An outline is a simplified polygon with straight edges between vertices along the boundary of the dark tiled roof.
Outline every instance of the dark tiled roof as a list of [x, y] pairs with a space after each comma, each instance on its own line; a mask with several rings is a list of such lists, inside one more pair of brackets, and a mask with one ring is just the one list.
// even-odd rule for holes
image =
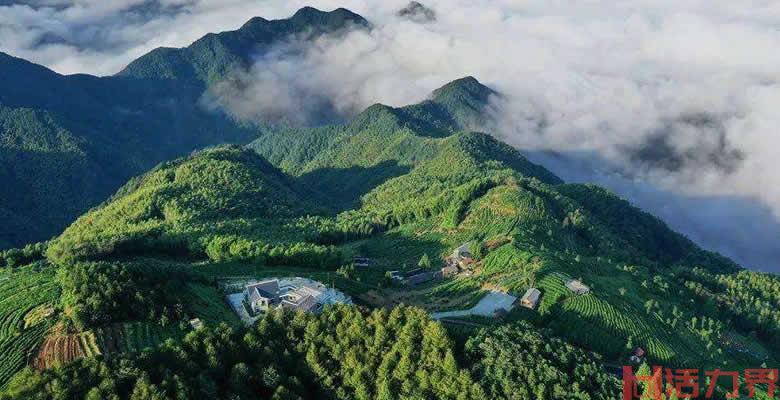
[[407, 283], [411, 285], [415, 285], [429, 281], [435, 279], [435, 274], [432, 272], [424, 272], [411, 276], [409, 276], [406, 280]]
[[247, 287], [250, 302], [253, 302], [259, 300], [261, 296], [270, 299], [274, 301], [278, 300], [279, 288], [279, 281], [275, 279], [261, 282], [248, 286]]
[[408, 278], [409, 277], [416, 275], [417, 275], [423, 272], [422, 268], [414, 268], [416, 269], [409, 270], [404, 272], [404, 276]]
[[310, 296], [307, 296], [301, 300], [298, 304], [296, 308], [302, 311], [309, 311], [316, 307], [317, 303], [314, 297]]
[[312, 295], [307, 295], [302, 298], [297, 302], [286, 300], [281, 304], [285, 307], [288, 308], [302, 311], [307, 312], [315, 308], [317, 305], [316, 299]]

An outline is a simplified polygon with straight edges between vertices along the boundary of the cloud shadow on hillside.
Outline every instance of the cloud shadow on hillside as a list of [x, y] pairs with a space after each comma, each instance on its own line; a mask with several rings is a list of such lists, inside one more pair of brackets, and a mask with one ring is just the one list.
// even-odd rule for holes
[[298, 183], [320, 194], [327, 203], [331, 205], [333, 210], [339, 212], [354, 208], [359, 206], [361, 197], [388, 180], [408, 173], [412, 169], [408, 166], [399, 165], [396, 161], [386, 161], [369, 167], [354, 166], [346, 168], [321, 168], [301, 175], [298, 179]]

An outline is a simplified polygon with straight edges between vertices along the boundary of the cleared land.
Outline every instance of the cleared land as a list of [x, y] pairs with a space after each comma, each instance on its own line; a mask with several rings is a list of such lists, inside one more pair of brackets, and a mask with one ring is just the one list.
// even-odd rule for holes
[[473, 307], [467, 310], [459, 310], [435, 313], [431, 314], [432, 318], [437, 319], [459, 317], [474, 315], [487, 317], [494, 316], [497, 311], [503, 310], [508, 312], [512, 310], [513, 305], [517, 298], [506, 293], [491, 291], [484, 297]]

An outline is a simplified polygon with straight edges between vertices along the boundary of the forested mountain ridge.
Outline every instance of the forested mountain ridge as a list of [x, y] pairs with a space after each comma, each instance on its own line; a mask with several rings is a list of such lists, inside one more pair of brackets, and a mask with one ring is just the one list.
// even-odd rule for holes
[[460, 154], [476, 163], [490, 160], [503, 163], [520, 173], [547, 183], [561, 183], [560, 179], [542, 167], [530, 162], [515, 149], [487, 135], [470, 132], [470, 128], [483, 125], [490, 97], [498, 94], [471, 76], [453, 81], [434, 91], [429, 99], [417, 104], [396, 108], [380, 104], [373, 105], [342, 125], [298, 129], [280, 128], [270, 129], [249, 146], [271, 162], [326, 196], [330, 196], [330, 202], [339, 210], [347, 209], [356, 205], [361, 196], [390, 178], [404, 174], [419, 166], [434, 165], [436, 160]]
[[328, 12], [324, 12], [311, 7], [304, 7], [289, 18], [270, 21], [260, 17], [254, 17], [237, 30], [207, 35], [184, 48], [158, 48], [132, 62], [116, 75], [143, 78], [166, 78], [198, 82], [206, 85], [215, 83], [226, 77], [231, 70], [250, 67], [251, 58], [261, 55], [273, 42], [294, 38], [298, 40], [308, 40], [324, 33], [331, 33], [350, 28], [368, 28], [369, 24], [364, 18], [343, 8]]
[[[232, 146], [201, 151], [189, 157], [162, 164], [151, 172], [131, 181], [108, 201], [80, 218], [49, 246], [48, 257], [63, 264], [82, 259], [97, 259], [112, 255], [147, 253], [199, 256], [206, 253], [215, 233], [243, 232], [254, 233], [254, 237], [273, 237], [281, 228], [273, 228], [280, 220], [303, 216], [316, 210], [293, 181], [254, 153]], [[296, 228], [292, 226], [286, 229], [292, 232]]]
[[[266, 245], [290, 245], [304, 238], [314, 245], [328, 243], [332, 223], [346, 237], [367, 231], [371, 233], [395, 224], [401, 207], [411, 209], [430, 206], [426, 213], [456, 213], [449, 218], [459, 218], [460, 209], [479, 191], [508, 179], [532, 179], [551, 184], [559, 184], [561, 180], [543, 168], [528, 161], [515, 149], [485, 134], [459, 131], [452, 115], [469, 116], [475, 112], [474, 104], [487, 99], [479, 94], [490, 90], [471, 78], [452, 82], [444, 89], [460, 95], [444, 96], [439, 90], [433, 100], [398, 109], [380, 105], [372, 106], [345, 125], [328, 127], [290, 130], [280, 128], [266, 133], [249, 147], [267, 151], [263, 156], [287, 166], [282, 173], [251, 151], [233, 147], [209, 149], [186, 158], [162, 164], [153, 171], [130, 182], [108, 201], [80, 218], [49, 246], [49, 257], [58, 261], [97, 258], [112, 254], [166, 248], [184, 250], [196, 257], [206, 254], [218, 260], [218, 243], [236, 235], [244, 240], [260, 240]], [[448, 136], [430, 137], [423, 133], [432, 122], [449, 132]], [[283, 158], [306, 151], [309, 156], [295, 159]], [[317, 232], [314, 238], [307, 238], [309, 224]], [[422, 198], [404, 196], [425, 189]], [[471, 93], [463, 87], [474, 88], [476, 84], [485, 89]], [[438, 106], [443, 98], [450, 102], [447, 108]], [[314, 138], [324, 133], [327, 139], [319, 143]], [[320, 215], [324, 220], [310, 219], [307, 215]], [[279, 218], [298, 221], [280, 223]], [[433, 108], [437, 113], [418, 112]], [[355, 208], [355, 212], [336, 213]]]
[[[150, 350], [144, 357], [82, 361], [41, 373], [26, 371], [9, 384], [7, 394], [52, 393], [49, 382], [76, 375], [85, 377], [61, 388], [71, 393], [129, 394], [150, 391], [162, 396], [269, 397], [292, 391], [302, 397], [365, 398], [397, 398], [389, 393], [426, 393], [437, 398], [524, 397], [563, 399], [572, 394], [600, 399], [617, 398], [617, 382], [600, 368], [603, 359], [623, 363], [636, 345], [645, 348], [649, 362], [675, 366], [730, 367], [774, 363], [780, 346], [777, 339], [779, 315], [765, 307], [778, 299], [768, 294], [778, 278], [745, 271], [727, 259], [701, 249], [657, 219], [600, 187], [565, 183], [544, 168], [527, 161], [519, 151], [486, 134], [462, 130], [493, 93], [471, 77], [451, 82], [422, 103], [398, 108], [375, 104], [345, 124], [314, 128], [268, 128], [249, 146], [218, 146], [163, 164], [125, 184], [114, 196], [77, 220], [45, 249], [31, 249], [59, 269], [62, 321], [80, 332], [130, 320], [179, 320], [192, 316], [222, 319], [187, 301], [195, 288], [239, 274], [315, 274], [323, 279], [333, 279], [370, 306], [383, 304], [382, 296], [400, 296], [418, 307], [435, 310], [444, 304], [465, 302], [490, 287], [519, 295], [534, 285], [544, 293], [537, 310], [515, 309], [504, 321], [488, 322], [485, 330], [451, 329], [453, 335], [466, 335], [462, 362], [449, 355], [459, 350], [418, 309], [383, 313], [333, 309], [317, 317], [271, 315], [253, 329], [214, 327]], [[478, 260], [473, 275], [441, 280], [413, 291], [390, 284], [381, 272], [418, 263], [429, 268], [461, 243], [468, 243]], [[413, 378], [407, 373], [414, 357], [430, 357], [445, 370], [427, 370]], [[349, 259], [358, 253], [376, 259], [378, 271], [349, 268]], [[592, 293], [577, 297], [563, 283], [575, 277], [589, 284]], [[110, 370], [131, 364], [136, 372], [119, 382], [110, 379]], [[383, 324], [405, 327], [401, 335], [388, 340]], [[206, 377], [190, 368], [195, 365], [217, 365]], [[357, 368], [358, 353], [379, 368]], [[214, 354], [197, 344], [204, 340], [221, 350]], [[185, 385], [171, 384], [174, 374], [189, 382]], [[292, 368], [294, 358], [305, 357], [302, 367]], [[356, 355], [341, 357], [345, 345]], [[525, 379], [528, 369], [544, 371]], [[247, 365], [263, 364], [256, 374]], [[377, 345], [356, 339], [374, 337]], [[388, 371], [397, 364], [400, 376]], [[738, 296], [735, 287], [748, 290]]]
[[227, 141], [248, 141], [255, 133], [222, 116], [205, 112], [198, 104], [200, 92], [193, 87], [163, 80], [116, 78], [100, 78], [83, 75], [63, 76], [42, 67], [2, 54], [0, 60], [3, 84], [0, 88], [0, 176], [3, 186], [2, 213], [7, 216], [0, 233], [1, 241], [7, 245], [47, 239], [85, 210], [103, 200], [129, 178], [161, 161], [199, 147]]
[[[206, 86], [239, 63], [255, 41], [269, 40], [269, 26], [298, 34], [307, 23], [338, 31], [346, 24], [368, 25], [346, 9], [325, 13], [306, 8], [285, 22], [254, 19], [237, 31], [211, 35], [186, 49], [152, 51], [117, 77], [62, 76], [9, 56], [0, 67], [21, 77], [0, 100], [11, 116], [4, 120], [3, 149], [21, 161], [30, 154], [66, 154], [96, 174], [110, 173], [102, 162], [120, 162], [143, 171], [79, 217], [53, 240], [0, 254], [0, 399], [181, 399], [185, 398], [354, 399], [618, 399], [620, 382], [603, 366], [628, 364], [639, 346], [647, 363], [672, 367], [733, 370], [776, 366], [780, 357], [780, 278], [748, 271], [720, 255], [705, 251], [654, 217], [599, 186], [567, 183], [548, 170], [525, 159], [521, 151], [481, 131], [495, 92], [472, 77], [451, 81], [421, 103], [395, 108], [377, 103], [342, 124], [308, 128], [246, 127], [193, 108], [181, 117], [182, 105], [145, 107], [159, 99], [194, 102]], [[242, 290], [248, 281], [289, 276], [305, 276], [346, 292], [358, 305], [325, 307], [321, 314], [272, 311], [246, 327], [224, 300], [226, 295]], [[490, 317], [475, 315], [434, 321], [430, 313], [471, 309], [491, 290], [520, 297], [532, 286], [540, 291], [540, 302], [532, 309], [520, 307]], [[457, 274], [414, 285], [401, 285], [390, 272], [422, 269], [435, 276], [453, 250], [465, 244], [474, 261]], [[114, 115], [125, 115], [122, 126], [133, 126], [150, 136], [165, 123], [176, 127], [167, 137], [154, 138], [116, 127]], [[589, 287], [589, 293], [577, 294], [565, 285], [575, 278]], [[106, 88], [133, 95], [111, 102]], [[214, 145], [227, 134], [245, 144]], [[73, 102], [55, 98], [61, 90], [73, 91]], [[101, 114], [84, 113], [99, 98]], [[127, 142], [154, 153], [126, 151]], [[38, 90], [26, 97], [24, 85], [38, 85]], [[9, 182], [23, 176], [2, 170]], [[73, 169], [64, 164], [55, 170], [66, 175]], [[355, 260], [368, 258], [368, 267], [357, 267]], [[116, 135], [100, 135], [104, 127]]]
[[138, 59], [115, 77], [96, 77], [83, 74], [64, 76], [38, 65], [0, 52], [0, 186], [7, 187], [0, 199], [0, 249], [48, 239], [59, 232], [77, 216], [104, 200], [131, 177], [149, 169], [159, 162], [177, 157], [199, 148], [220, 143], [246, 143], [257, 136], [257, 127], [234, 120], [218, 111], [205, 109], [201, 102], [206, 83], [216, 82], [240, 61], [247, 61], [251, 55], [293, 35], [301, 41], [355, 26], [368, 26], [364, 19], [342, 8], [328, 13], [305, 7], [289, 19], [270, 21], [255, 17], [237, 31], [208, 35], [184, 49], [160, 49]]
[[[529, 162], [515, 149], [488, 135], [469, 131], [469, 127], [484, 115], [490, 96], [498, 94], [471, 77], [453, 81], [433, 92], [431, 99], [418, 104], [397, 108], [378, 104], [370, 107], [345, 125], [303, 129], [278, 129], [267, 132], [248, 146], [271, 162], [321, 193], [331, 194], [331, 202], [350, 201], [342, 207], [360, 204], [363, 208], [398, 214], [403, 209], [423, 208], [428, 199], [451, 198], [442, 183], [475, 187], [476, 195], [502, 183], [489, 183], [491, 179], [500, 181], [507, 178], [537, 180], [546, 187], [554, 189], [558, 203], [563, 196], [571, 197], [559, 207], [575, 209], [557, 211], [555, 217], [563, 220], [567, 212], [591, 212], [594, 223], [599, 224], [598, 235], [609, 235], [609, 241], [623, 242], [613, 248], [635, 248], [653, 262], [672, 264], [686, 258], [708, 253], [700, 250], [688, 239], [674, 232], [658, 219], [633, 207], [616, 196], [598, 187], [585, 185], [560, 185], [564, 182], [542, 167]], [[717, 271], [732, 271], [737, 268], [732, 262], [709, 262]]]
[[[56, 261], [100, 259], [109, 256], [161, 251], [217, 261], [268, 259], [275, 251], [274, 263], [291, 265], [319, 253], [321, 266], [337, 265], [342, 244], [402, 226], [428, 223], [451, 232], [450, 237], [482, 242], [509, 241], [498, 253], [531, 254], [543, 264], [569, 264], [567, 253], [616, 263], [638, 263], [668, 275], [678, 265], [697, 266], [713, 273], [729, 273], [739, 270], [732, 262], [702, 250], [658, 220], [599, 187], [584, 185], [566, 185], [547, 170], [526, 160], [517, 150], [482, 133], [461, 131], [449, 112], [467, 113], [481, 99], [467, 95], [450, 102], [450, 111], [433, 113], [409, 112], [438, 104], [439, 95], [420, 104], [397, 109], [375, 104], [346, 124], [317, 128], [270, 130], [249, 146], [277, 166], [272, 168], [264, 160], [236, 147], [208, 150], [180, 161], [163, 164], [159, 169], [127, 185], [112, 200], [79, 219], [49, 246], [49, 257]], [[474, 78], [455, 81], [444, 88], [459, 93], [469, 93], [458, 86], [475, 87]], [[294, 207], [285, 192], [311, 200], [319, 207]], [[265, 177], [274, 177], [274, 190], [257, 191]], [[426, 135], [425, 127], [434, 125], [442, 129], [439, 135]], [[210, 176], [232, 184], [213, 188]], [[528, 283], [527, 277], [510, 285], [518, 290]], [[198, 175], [180, 173], [197, 165]], [[246, 171], [261, 174], [245, 180]], [[260, 210], [288, 210], [282, 214]], [[527, 250], [541, 246], [543, 251]], [[228, 159], [230, 168], [221, 166]]]

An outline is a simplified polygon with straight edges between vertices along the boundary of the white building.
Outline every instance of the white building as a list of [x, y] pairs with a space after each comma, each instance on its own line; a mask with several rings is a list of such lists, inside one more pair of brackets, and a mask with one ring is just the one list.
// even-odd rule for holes
[[267, 311], [271, 306], [279, 303], [279, 281], [276, 279], [271, 279], [246, 286], [244, 293], [245, 300], [253, 313], [257, 313]]
[[537, 305], [541, 295], [541, 293], [538, 289], [534, 288], [529, 288], [525, 293], [520, 302], [521, 306], [528, 308], [533, 310]]
[[568, 289], [578, 295], [581, 295], [589, 293], [590, 289], [588, 286], [584, 285], [581, 281], [577, 280], [570, 280], [565, 283], [565, 285]]
[[333, 304], [352, 304], [351, 299], [339, 291], [327, 287], [321, 283], [309, 279], [308, 278], [271, 279], [247, 285], [244, 292], [244, 300], [254, 314], [266, 311], [271, 308], [281, 307], [308, 312], [316, 312], [321, 310], [324, 305]]

